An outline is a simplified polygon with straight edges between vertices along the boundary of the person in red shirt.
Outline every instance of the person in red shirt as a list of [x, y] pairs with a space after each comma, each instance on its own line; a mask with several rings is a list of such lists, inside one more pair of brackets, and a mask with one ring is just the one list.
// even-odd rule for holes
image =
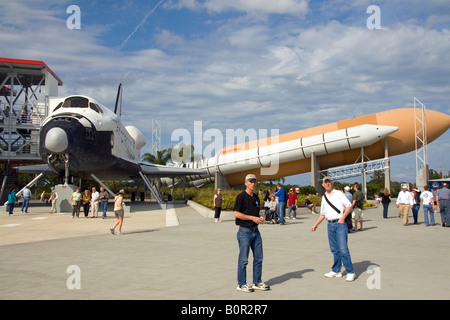
[[[287, 219], [296, 219], [296, 211], [297, 205], [296, 207], [297, 201], [297, 196], [294, 192], [292, 188], [289, 190], [288, 197], [288, 205], [289, 209]], [[293, 210], [293, 214], [292, 216], [292, 212]]]

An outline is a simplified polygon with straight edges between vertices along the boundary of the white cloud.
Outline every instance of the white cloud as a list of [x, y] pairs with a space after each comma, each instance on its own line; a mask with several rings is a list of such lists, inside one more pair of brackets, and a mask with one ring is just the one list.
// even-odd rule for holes
[[162, 30], [160, 34], [158, 36], [157, 34], [156, 42], [162, 49], [166, 49], [174, 47], [177, 47], [184, 44], [185, 42], [182, 36], [177, 35], [169, 30]]
[[298, 16], [304, 16], [308, 11], [309, 0], [279, 0], [275, 1], [271, 0], [208, 0], [204, 1], [192, 0], [180, 0], [175, 3], [171, 2], [165, 6], [167, 7], [178, 8], [186, 8], [192, 10], [201, 10], [202, 8], [215, 13], [230, 11], [249, 12], [260, 12], [268, 14], [286, 14]]
[[204, 7], [213, 12], [220, 12], [228, 10], [246, 11], [244, 12], [253, 11], [259, 11], [271, 14], [286, 14], [299, 15], [301, 16], [307, 13], [308, 9], [308, 1], [302, 0], [280, 0], [276, 1], [270, 0], [207, 0]]
[[256, 51], [260, 50], [264, 50], [264, 46], [265, 46], [269, 37], [268, 31], [266, 27], [262, 26], [252, 26], [245, 28], [241, 29], [233, 30], [227, 35], [225, 34], [230, 45], [235, 50], [237, 49], [246, 51], [250, 50], [254, 53]]

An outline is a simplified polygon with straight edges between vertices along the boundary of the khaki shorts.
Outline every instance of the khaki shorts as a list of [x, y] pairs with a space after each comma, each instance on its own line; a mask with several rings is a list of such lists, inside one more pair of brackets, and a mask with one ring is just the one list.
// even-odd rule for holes
[[353, 212], [352, 213], [352, 217], [354, 220], [361, 221], [363, 220], [363, 213], [362, 209], [358, 208], [354, 208]]
[[123, 217], [124, 215], [124, 210], [122, 209], [120, 210], [114, 210], [114, 213], [116, 217]]

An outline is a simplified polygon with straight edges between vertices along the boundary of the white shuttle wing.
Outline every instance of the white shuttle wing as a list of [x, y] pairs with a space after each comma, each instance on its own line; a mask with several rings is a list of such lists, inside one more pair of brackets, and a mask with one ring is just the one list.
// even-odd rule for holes
[[[201, 175], [206, 174], [206, 170], [200, 169], [194, 169], [171, 166], [168, 166], [143, 163], [139, 163], [140, 171], [144, 174], [150, 177], [167, 177], [186, 176], [190, 176]], [[57, 173], [52, 170], [47, 164], [41, 164], [37, 165], [33, 165], [16, 167], [19, 171], [19, 173], [34, 174], [38, 174], [42, 173], [47, 174], [52, 174], [56, 175]], [[136, 170], [135, 174], [137, 177], [140, 173]]]
[[203, 175], [207, 173], [207, 171], [202, 169], [195, 169], [179, 167], [150, 164], [140, 163], [141, 171], [146, 175], [154, 177], [167, 177], [186, 176]]

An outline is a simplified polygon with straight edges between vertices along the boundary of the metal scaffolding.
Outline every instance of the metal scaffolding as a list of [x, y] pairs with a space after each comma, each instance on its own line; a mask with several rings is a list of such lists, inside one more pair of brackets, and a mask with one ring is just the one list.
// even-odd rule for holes
[[427, 164], [427, 144], [426, 121], [426, 106], [422, 103], [416, 98], [414, 97], [415, 131], [415, 143], [416, 165], [416, 174], [418, 174], [420, 169]]
[[325, 170], [320, 171], [321, 179], [326, 176], [330, 176], [332, 179], [336, 180], [348, 178], [357, 176], [361, 176], [364, 172], [366, 174], [381, 170], [385, 170], [389, 167], [386, 167], [386, 160], [390, 159], [377, 159], [379, 160], [366, 161], [363, 163], [357, 163], [350, 165], [332, 168]]
[[416, 185], [419, 189], [423, 191], [423, 186], [428, 184], [428, 180], [429, 176], [428, 172], [427, 149], [427, 141], [426, 118], [426, 106], [415, 97], [414, 98], [414, 117], [415, 139], [416, 172]]
[[62, 85], [62, 81], [50, 70], [44, 62], [40, 61], [0, 58], [0, 162], [7, 163], [40, 162], [42, 161], [39, 154], [39, 131], [41, 123], [48, 113], [48, 109], [49, 101], [51, 96], [56, 96], [58, 91], [58, 85]]
[[152, 122], [152, 152], [155, 156], [159, 150], [160, 152], [161, 146], [161, 129], [160, 125], [157, 121], [153, 119]]
[[390, 190], [390, 164], [389, 157], [387, 151], [387, 142], [385, 142], [385, 158], [381, 159], [371, 160], [367, 158], [364, 153], [364, 147], [361, 148], [361, 154], [354, 164], [342, 166], [331, 168], [324, 170], [318, 171], [320, 180], [327, 176], [331, 177], [334, 180], [338, 180], [358, 176], [362, 177], [362, 191], [367, 201], [367, 181], [366, 177], [368, 173], [374, 173], [372, 172], [383, 170], [385, 174], [385, 187]]

